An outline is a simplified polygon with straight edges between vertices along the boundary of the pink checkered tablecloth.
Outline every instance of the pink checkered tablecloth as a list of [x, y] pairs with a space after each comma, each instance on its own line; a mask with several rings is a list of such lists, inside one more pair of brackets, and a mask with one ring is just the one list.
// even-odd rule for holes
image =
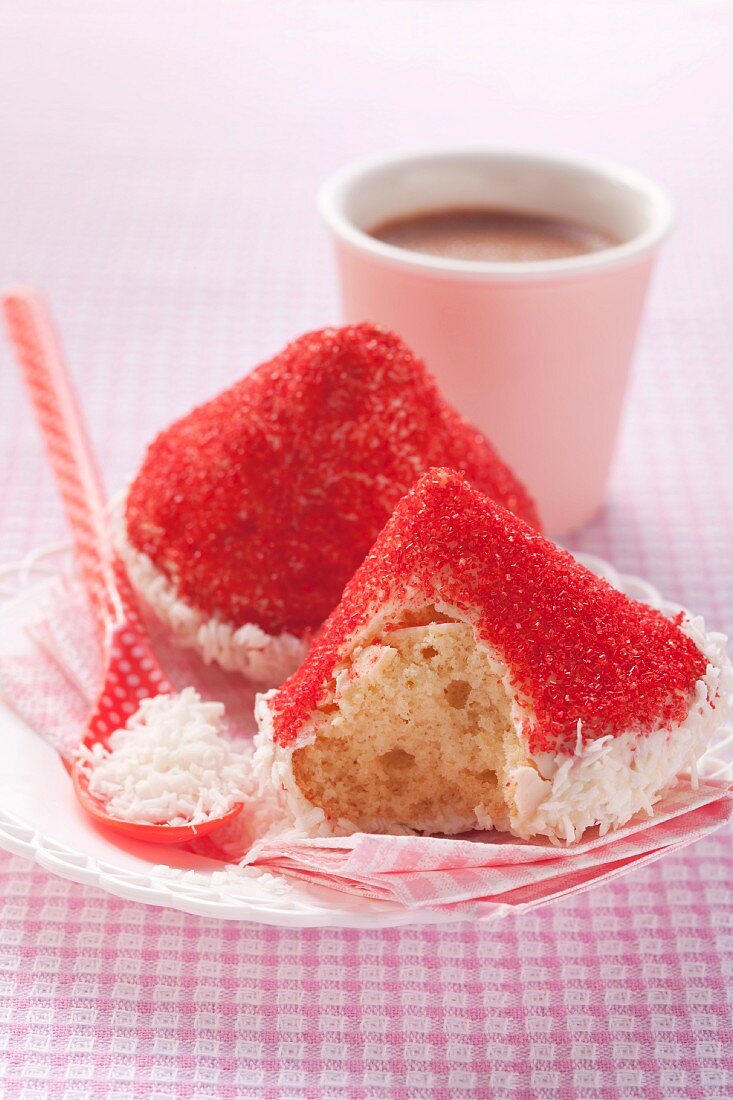
[[[349, 158], [383, 149], [451, 142], [554, 146], [631, 163], [669, 186], [681, 216], [656, 281], [605, 511], [573, 544], [643, 576], [733, 635], [733, 387], [732, 354], [733, 4], [720, 0], [602, 0], [349, 0], [242, 2], [7, 0], [0, 7], [0, 280], [39, 284], [54, 302], [110, 490], [120, 486], [155, 430], [305, 329], [338, 319], [333, 266], [312, 202], [319, 180]], [[297, 931], [213, 922], [136, 905], [61, 880], [0, 852], [0, 1096], [11, 1098], [259, 1097], [278, 1098], [720, 1098], [733, 1096], [733, 838], [728, 830], [608, 886], [480, 931], [472, 925], [369, 933]], [[0, 358], [0, 560], [12, 560], [66, 532], [28, 407], [3, 342]]]

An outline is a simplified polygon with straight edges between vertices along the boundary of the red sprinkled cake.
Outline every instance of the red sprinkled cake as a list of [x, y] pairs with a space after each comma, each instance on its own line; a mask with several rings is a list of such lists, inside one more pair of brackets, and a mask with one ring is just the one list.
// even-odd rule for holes
[[543, 834], [557, 840], [575, 840], [588, 826], [615, 827], [652, 804], [682, 771], [693, 770], [720, 715], [721, 674], [728, 675], [727, 657], [716, 635], [706, 636], [681, 614], [674, 619], [619, 592], [519, 518], [471, 487], [461, 473], [432, 469], [406, 494], [342, 596], [301, 667], [279, 690], [259, 698], [260, 766], [273, 771], [299, 818], [331, 829], [339, 820], [369, 831], [402, 828], [445, 833], [492, 826], [524, 836]]
[[[432, 465], [448, 465], [461, 471], [473, 485], [536, 528], [540, 525], [532, 500], [483, 435], [446, 403], [425, 367], [396, 335], [365, 324], [307, 334], [229, 389], [175, 423], [154, 441], [128, 494], [125, 520], [126, 556], [133, 581], [155, 603], [166, 605], [169, 622], [195, 633], [205, 621], [239, 631], [242, 647], [261, 651], [269, 639], [308, 639], [337, 603], [344, 586], [404, 492]], [[295, 644], [284, 660], [292, 670], [304, 650]], [[185, 608], [198, 612], [193, 632]], [[207, 637], [215, 657], [219, 636]]]

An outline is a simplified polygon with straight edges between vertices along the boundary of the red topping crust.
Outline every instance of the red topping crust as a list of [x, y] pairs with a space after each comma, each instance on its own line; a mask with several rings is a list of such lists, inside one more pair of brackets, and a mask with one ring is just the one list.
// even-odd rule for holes
[[461, 475], [449, 470], [430, 470], [402, 500], [364, 562], [344, 590], [342, 601], [326, 622], [303, 665], [284, 684], [273, 700], [275, 739], [282, 746], [293, 744], [304, 722], [325, 698], [334, 667], [344, 656], [356, 631], [365, 626], [385, 602], [417, 607], [436, 599], [456, 607], [482, 638], [504, 656], [516, 688], [533, 706], [537, 722], [526, 730], [531, 753], [574, 746], [579, 719], [584, 741], [631, 731], [645, 733], [684, 721], [693, 687], [706, 671], [705, 657], [675, 623], [657, 611], [623, 595], [512, 514], [472, 489]]
[[398, 337], [368, 324], [306, 334], [230, 389], [175, 423], [154, 441], [128, 496], [126, 516], [128, 540], [174, 582], [181, 597], [191, 606], [239, 626], [253, 621], [272, 635], [287, 631], [300, 636], [318, 627], [337, 604], [344, 585], [363, 558], [403, 493], [431, 466], [448, 465], [464, 472], [473, 485], [538, 527], [535, 508], [525, 490], [482, 435], [445, 402], [431, 376]]

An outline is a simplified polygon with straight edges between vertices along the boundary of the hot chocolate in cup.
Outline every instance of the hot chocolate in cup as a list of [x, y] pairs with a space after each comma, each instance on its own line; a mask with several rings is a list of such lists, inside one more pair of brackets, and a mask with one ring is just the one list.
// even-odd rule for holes
[[[536, 153], [476, 149], [417, 153], [358, 163], [340, 172], [323, 186], [318, 205], [335, 239], [345, 317], [348, 322], [372, 321], [396, 331], [425, 361], [450, 401], [486, 433], [534, 494], [547, 531], [558, 535], [588, 522], [602, 504], [640, 320], [658, 247], [671, 225], [671, 206], [661, 189], [638, 173], [594, 161]], [[561, 238], [566, 229], [570, 244], [557, 246], [550, 237]]]

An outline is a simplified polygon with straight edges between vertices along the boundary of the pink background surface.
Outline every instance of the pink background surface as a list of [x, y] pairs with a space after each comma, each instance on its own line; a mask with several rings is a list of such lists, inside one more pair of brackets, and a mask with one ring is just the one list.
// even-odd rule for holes
[[[630, 163], [667, 184], [679, 206], [679, 230], [663, 256], [643, 337], [605, 512], [574, 543], [640, 575], [733, 634], [733, 469], [730, 287], [733, 283], [733, 79], [730, 74], [733, 5], [715, 0], [573, 3], [380, 0], [248, 3], [129, 0], [124, 4], [7, 0], [0, 8], [1, 279], [37, 283], [53, 299], [110, 490], [119, 488], [155, 429], [234, 378], [299, 331], [338, 319], [333, 262], [312, 203], [321, 178], [352, 156], [402, 147], [465, 142], [552, 146]], [[479, 932], [474, 927], [377, 933], [279, 931], [216, 923], [140, 907], [56, 879], [22, 861], [0, 854], [0, 1095], [11, 1097], [640, 1097], [728, 1097], [732, 1094], [733, 856], [729, 831], [606, 888]], [[64, 533], [64, 521], [4, 342], [0, 350], [0, 558], [6, 561]]]

